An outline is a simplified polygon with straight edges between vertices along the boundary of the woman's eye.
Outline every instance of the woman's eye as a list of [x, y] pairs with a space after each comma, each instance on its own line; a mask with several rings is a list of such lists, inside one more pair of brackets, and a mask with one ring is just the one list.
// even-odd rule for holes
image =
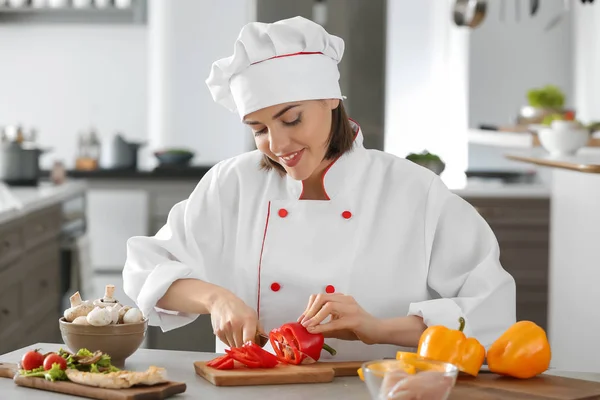
[[259, 131], [254, 131], [254, 137], [259, 136], [266, 133], [267, 132], [267, 128], [266, 127], [261, 130]]
[[290, 122], [282, 121], [284, 125], [289, 126], [293, 126], [297, 125], [301, 122], [302, 118], [302, 114], [299, 114], [297, 118], [294, 120]]

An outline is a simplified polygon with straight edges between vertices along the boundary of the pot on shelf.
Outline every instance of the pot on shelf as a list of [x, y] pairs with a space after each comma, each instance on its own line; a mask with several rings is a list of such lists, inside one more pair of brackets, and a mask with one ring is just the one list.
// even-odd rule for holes
[[2, 142], [0, 145], [0, 179], [9, 185], [16, 186], [37, 186], [39, 182], [40, 174], [39, 160], [42, 154], [50, 150], [39, 148], [32, 144], [13, 142]]

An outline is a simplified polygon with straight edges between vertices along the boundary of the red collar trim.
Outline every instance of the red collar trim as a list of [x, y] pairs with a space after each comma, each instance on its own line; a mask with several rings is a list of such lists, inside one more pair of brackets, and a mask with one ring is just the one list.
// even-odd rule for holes
[[[321, 182], [323, 190], [325, 194], [326, 200], [331, 200], [326, 190], [324, 180], [325, 182], [325, 177], [327, 173], [331, 168], [340, 158], [343, 154], [334, 159], [334, 161], [327, 166], [322, 175]], [[360, 126], [357, 122], [350, 118], [347, 118], [351, 121], [356, 125], [355, 135], [353, 141], [355, 141], [360, 131]], [[304, 181], [302, 181], [302, 191], [300, 195], [299, 199], [302, 199], [304, 192], [305, 187], [304, 185]]]
[[249, 65], [254, 65], [262, 62], [274, 59], [288, 57], [302, 55], [307, 55], [324, 54], [321, 52], [296, 52], [298, 53], [293, 53], [276, 56], [268, 58], [264, 60], [254, 62]]

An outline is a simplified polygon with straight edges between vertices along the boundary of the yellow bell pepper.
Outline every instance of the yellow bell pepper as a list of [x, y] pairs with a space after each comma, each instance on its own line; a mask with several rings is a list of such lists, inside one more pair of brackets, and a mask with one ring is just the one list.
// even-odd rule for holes
[[490, 371], [499, 374], [524, 379], [531, 378], [541, 373], [546, 371], [549, 367], [551, 359], [551, 348], [546, 334], [544, 330], [536, 324], [530, 321], [519, 321], [506, 330], [489, 348], [487, 354], [487, 360]]
[[485, 348], [474, 338], [466, 338], [463, 332], [465, 324], [464, 318], [459, 317], [459, 330], [451, 330], [444, 326], [431, 326], [426, 329], [421, 336], [418, 346], [417, 354], [422, 357], [454, 364], [459, 370], [473, 376], [477, 376], [485, 358]]

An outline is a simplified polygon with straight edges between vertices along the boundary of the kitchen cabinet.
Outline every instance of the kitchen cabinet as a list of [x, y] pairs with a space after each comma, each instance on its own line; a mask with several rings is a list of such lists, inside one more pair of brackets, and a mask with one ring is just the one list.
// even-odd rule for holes
[[212, 327], [210, 315], [200, 315], [195, 321], [185, 326], [166, 332], [162, 332], [161, 328], [153, 326], [148, 326], [148, 348], [185, 351], [215, 352], [215, 338]]
[[62, 315], [62, 306], [60, 244], [62, 210], [60, 204], [54, 204], [0, 225], [0, 354], [37, 342], [62, 342], [57, 319]]
[[154, 235], [166, 222], [171, 208], [176, 204], [188, 198], [197, 184], [197, 180], [166, 181], [160, 180], [153, 181], [135, 180], [95, 180], [89, 179], [88, 184], [87, 200], [88, 216], [88, 227], [89, 233], [92, 238], [90, 252], [94, 272], [108, 273], [121, 272], [126, 260], [126, 243], [129, 238], [140, 235]]
[[550, 233], [550, 200], [546, 198], [465, 198], [480, 214], [486, 220], [497, 237], [500, 248], [500, 260], [503, 266], [515, 279], [517, 290], [517, 320], [530, 320], [547, 330], [548, 314], [549, 239]]
[[130, 189], [122, 188], [109, 189], [105, 188], [90, 188], [87, 193], [88, 223], [89, 236], [94, 239], [90, 242], [91, 259], [94, 271], [122, 271], [126, 258], [126, 243], [129, 237], [148, 234], [148, 195], [146, 191], [135, 188]]

